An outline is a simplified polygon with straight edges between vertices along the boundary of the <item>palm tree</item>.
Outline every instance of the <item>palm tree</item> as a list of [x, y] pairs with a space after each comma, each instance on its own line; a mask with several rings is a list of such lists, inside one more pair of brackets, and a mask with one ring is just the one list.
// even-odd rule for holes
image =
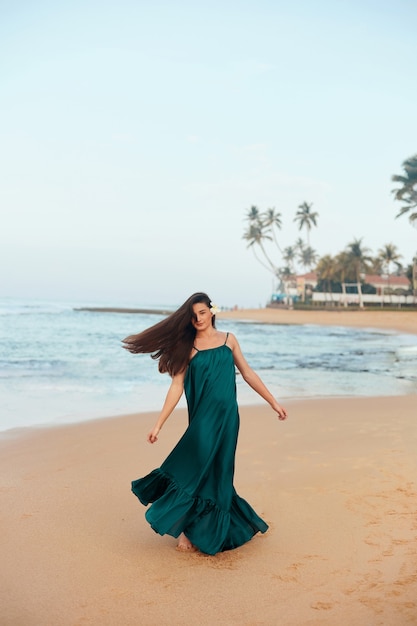
[[335, 257], [335, 279], [340, 281], [342, 290], [344, 307], [348, 306], [346, 295], [346, 278], [350, 279], [349, 278], [348, 273], [350, 270], [349, 263], [350, 263], [347, 251], [343, 251]]
[[295, 222], [298, 222], [299, 230], [300, 230], [304, 227], [306, 228], [307, 236], [307, 246], [310, 247], [309, 234], [311, 229], [313, 225], [318, 226], [316, 221], [318, 216], [318, 212], [312, 212], [311, 209], [313, 203], [308, 204], [306, 201], [299, 206], [294, 219]]
[[295, 248], [300, 252], [304, 249], [305, 245], [304, 241], [300, 236], [296, 241], [294, 245]]
[[397, 246], [391, 243], [392, 244], [385, 244], [384, 247], [379, 250], [379, 257], [386, 269], [388, 277], [388, 288], [390, 292], [391, 263], [393, 263], [399, 266], [399, 259], [403, 257], [398, 251]]
[[[243, 237], [248, 243], [247, 247], [251, 247], [255, 257], [260, 264], [277, 276], [278, 269], [268, 254], [264, 245], [264, 242], [273, 240], [281, 252], [275, 233], [275, 228], [281, 229], [281, 214], [276, 212], [274, 208], [268, 209], [262, 213], [257, 206], [252, 205], [246, 215], [246, 219], [249, 223], [246, 231], [244, 232]], [[257, 250], [260, 249], [262, 254], [262, 258], [258, 257]]]
[[384, 247], [379, 250], [379, 256], [381, 260], [385, 265], [388, 275], [390, 274], [391, 262], [398, 266], [400, 265], [399, 260], [402, 256], [398, 251], [397, 246], [391, 243], [392, 244], [385, 244]]
[[380, 256], [376, 256], [372, 258], [372, 259], [369, 270], [371, 274], [374, 274], [379, 276], [383, 274], [384, 272], [384, 263]]
[[309, 246], [302, 249], [298, 256], [302, 266], [306, 269], [310, 269], [315, 263], [317, 259], [317, 254], [315, 250]]
[[289, 246], [284, 249], [283, 254], [283, 259], [287, 264], [293, 274], [295, 271], [294, 266], [294, 262], [296, 258], [297, 251], [296, 251], [295, 247], [291, 246]]
[[279, 268], [277, 272], [277, 277], [280, 283], [279, 289], [284, 291], [286, 298], [286, 304], [290, 304], [291, 302], [288, 290], [290, 283], [291, 279], [293, 279], [293, 273], [291, 267], [285, 266], [286, 267]]
[[412, 260], [412, 264], [409, 265], [406, 270], [406, 275], [410, 282], [413, 294], [414, 303], [416, 303], [417, 291], [417, 253]]
[[279, 251], [282, 253], [281, 249], [275, 234], [275, 228], [281, 231], [282, 226], [281, 213], [275, 211], [275, 208], [270, 208], [265, 211], [266, 212], [261, 214], [261, 218], [263, 226], [269, 229], [272, 234], [275, 243]]
[[[265, 240], [271, 240], [270, 236], [265, 234], [261, 226], [253, 224], [252, 223], [244, 234], [242, 238], [248, 241], [248, 248], [251, 248], [257, 261], [267, 269], [276, 275], [277, 268], [269, 257], [264, 247], [263, 242]], [[266, 263], [259, 258], [256, 252], [256, 246], [258, 246], [261, 250], [265, 260], [268, 262]]]
[[[249, 222], [249, 225], [243, 237], [248, 243], [247, 247], [251, 248], [257, 261], [264, 267], [276, 275], [278, 269], [268, 255], [263, 244], [265, 240], [272, 240], [269, 234], [269, 230], [263, 222], [262, 214], [256, 206], [252, 205], [250, 209], [248, 210], [246, 218]], [[259, 247], [263, 255], [264, 261], [256, 254], [257, 247]]]
[[327, 283], [327, 290], [332, 294], [332, 283], [335, 278], [337, 270], [338, 269], [336, 260], [330, 255], [324, 255], [319, 261], [316, 268], [317, 273], [319, 278], [325, 283]]
[[264, 229], [262, 224], [261, 213], [258, 208], [253, 204], [248, 211], [245, 218], [249, 223], [248, 228], [245, 234], [244, 233], [244, 238], [257, 240], [259, 237], [264, 235]]
[[363, 302], [361, 284], [361, 273], [368, 269], [368, 265], [372, 260], [370, 256], [368, 255], [369, 249], [362, 246], [362, 239], [356, 239], [347, 246], [346, 267], [347, 272], [351, 272], [354, 274], [358, 290], [359, 300], [359, 306], [363, 309]]
[[391, 180], [402, 184], [402, 187], [392, 190], [395, 199], [406, 204], [401, 208], [396, 217], [409, 213], [409, 221], [413, 224], [417, 219], [417, 211], [410, 212], [417, 207], [417, 154], [403, 161], [402, 166], [405, 171], [405, 175], [392, 175]]

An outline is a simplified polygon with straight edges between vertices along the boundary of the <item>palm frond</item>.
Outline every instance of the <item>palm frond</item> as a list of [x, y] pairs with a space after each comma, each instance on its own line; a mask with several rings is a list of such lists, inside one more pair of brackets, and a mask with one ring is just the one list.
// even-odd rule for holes
[[401, 210], [397, 213], [396, 218], [397, 218], [409, 212], [413, 207], [411, 206], [405, 206], [400, 209]]

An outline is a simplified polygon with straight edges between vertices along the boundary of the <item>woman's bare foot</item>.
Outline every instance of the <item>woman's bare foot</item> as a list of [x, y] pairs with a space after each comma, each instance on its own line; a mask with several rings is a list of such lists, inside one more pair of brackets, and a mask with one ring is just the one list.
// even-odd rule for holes
[[178, 538], [177, 550], [182, 551], [195, 551], [195, 547], [185, 535], [184, 533], [181, 533], [179, 537]]

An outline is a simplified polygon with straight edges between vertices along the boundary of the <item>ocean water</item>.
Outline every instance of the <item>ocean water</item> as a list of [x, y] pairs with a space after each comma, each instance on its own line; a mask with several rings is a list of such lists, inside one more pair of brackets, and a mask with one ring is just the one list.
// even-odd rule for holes
[[[157, 363], [148, 355], [133, 355], [121, 348], [121, 341], [125, 336], [138, 332], [162, 319], [161, 315], [84, 312], [73, 310], [86, 303], [67, 303], [2, 299], [0, 303], [0, 430], [43, 424], [58, 424], [133, 412], [158, 410], [161, 406], [170, 382], [169, 376], [158, 374]], [[279, 400], [302, 397], [394, 395], [417, 392], [417, 336], [392, 333], [369, 329], [288, 325], [269, 325], [218, 319], [217, 328], [233, 332], [237, 337], [247, 360]], [[237, 375], [238, 398], [241, 404], [254, 404], [262, 401]], [[178, 406], [185, 406], [184, 398]], [[166, 304], [155, 308], [166, 308]]]

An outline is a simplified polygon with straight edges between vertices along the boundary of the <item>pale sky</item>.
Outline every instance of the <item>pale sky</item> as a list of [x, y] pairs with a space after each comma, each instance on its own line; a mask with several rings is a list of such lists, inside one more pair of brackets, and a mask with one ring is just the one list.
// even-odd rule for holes
[[258, 306], [266, 303], [274, 287], [272, 276], [257, 263], [243, 238], [245, 212], [254, 204], [262, 210], [273, 207], [282, 214], [281, 245], [292, 245], [300, 234], [293, 220], [298, 205], [307, 200], [319, 214], [318, 227], [311, 232], [311, 244], [320, 255], [338, 253], [356, 237], [375, 254], [385, 243], [395, 243], [408, 264], [417, 250], [417, 231], [406, 218], [394, 219], [400, 207], [393, 200], [391, 174], [402, 174], [401, 162], [417, 153], [416, 0], [234, 0], [230, 1], [52, 0], [0, 1], [1, 109], [1, 168], [0, 295], [125, 304], [178, 304], [195, 291], [204, 290], [220, 305]]

